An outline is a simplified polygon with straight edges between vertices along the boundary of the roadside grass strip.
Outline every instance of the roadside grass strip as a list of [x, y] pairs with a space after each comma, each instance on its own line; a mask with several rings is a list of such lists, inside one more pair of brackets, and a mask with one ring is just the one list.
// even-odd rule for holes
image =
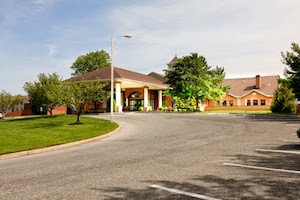
[[300, 155], [300, 151], [293, 151], [279, 150], [274, 150], [260, 149], [256, 149], [256, 151], [261, 152], [276, 153], [292, 154], [296, 154]]
[[291, 170], [279, 169], [273, 168], [261, 167], [248, 165], [244, 165], [231, 163], [223, 163], [223, 165], [235, 167], [239, 167], [243, 168], [254, 169], [258, 170], [273, 171], [280, 172], [289, 173], [300, 174], [300, 171]]
[[162, 190], [177, 194], [183, 195], [196, 198], [206, 200], [220, 200], [222, 199], [212, 198], [214, 197], [209, 197], [207, 196], [194, 193], [182, 191], [177, 189], [171, 188], [166, 187], [158, 185], [152, 185], [149, 187]]

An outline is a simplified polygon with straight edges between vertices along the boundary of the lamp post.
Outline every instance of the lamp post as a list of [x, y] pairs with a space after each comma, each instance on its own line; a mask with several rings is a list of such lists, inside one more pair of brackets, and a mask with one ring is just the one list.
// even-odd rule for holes
[[111, 98], [110, 105], [111, 103], [110, 108], [110, 120], [112, 124], [113, 121], [113, 106], [114, 90], [114, 62], [113, 64], [114, 56], [114, 44], [120, 37], [131, 38], [131, 35], [127, 34], [129, 35], [122, 35], [116, 38], [116, 40], [112, 35], [111, 40]]

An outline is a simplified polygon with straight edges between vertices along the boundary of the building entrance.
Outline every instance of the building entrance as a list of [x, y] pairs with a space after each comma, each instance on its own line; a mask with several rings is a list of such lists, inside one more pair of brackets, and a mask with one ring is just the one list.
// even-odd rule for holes
[[144, 104], [144, 100], [139, 100], [134, 99], [130, 100], [130, 110], [133, 111], [138, 111], [139, 107], [143, 107]]

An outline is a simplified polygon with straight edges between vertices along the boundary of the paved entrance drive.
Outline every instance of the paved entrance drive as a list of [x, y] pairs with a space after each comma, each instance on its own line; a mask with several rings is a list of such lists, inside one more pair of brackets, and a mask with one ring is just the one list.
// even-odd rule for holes
[[[300, 142], [295, 134], [300, 125], [300, 118], [260, 115], [196, 114], [152, 113], [128, 113], [114, 116], [114, 118], [122, 127], [120, 132], [110, 137], [100, 141], [51, 152], [0, 161], [0, 199], [300, 199]], [[109, 115], [97, 115], [93, 117], [101, 117], [109, 119]]]

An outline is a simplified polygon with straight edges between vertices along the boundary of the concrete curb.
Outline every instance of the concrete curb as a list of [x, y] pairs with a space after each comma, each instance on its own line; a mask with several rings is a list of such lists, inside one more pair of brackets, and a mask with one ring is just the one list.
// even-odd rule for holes
[[120, 125], [118, 128], [106, 134], [91, 138], [74, 142], [58, 145], [48, 147], [37, 149], [30, 150], [13, 153], [6, 154], [2, 155], [0, 155], [0, 160], [8, 159], [13, 158], [29, 155], [35, 154], [52, 151], [65, 149], [66, 148], [88, 143], [95, 142], [108, 137], [115, 134], [121, 130], [122, 128]]

